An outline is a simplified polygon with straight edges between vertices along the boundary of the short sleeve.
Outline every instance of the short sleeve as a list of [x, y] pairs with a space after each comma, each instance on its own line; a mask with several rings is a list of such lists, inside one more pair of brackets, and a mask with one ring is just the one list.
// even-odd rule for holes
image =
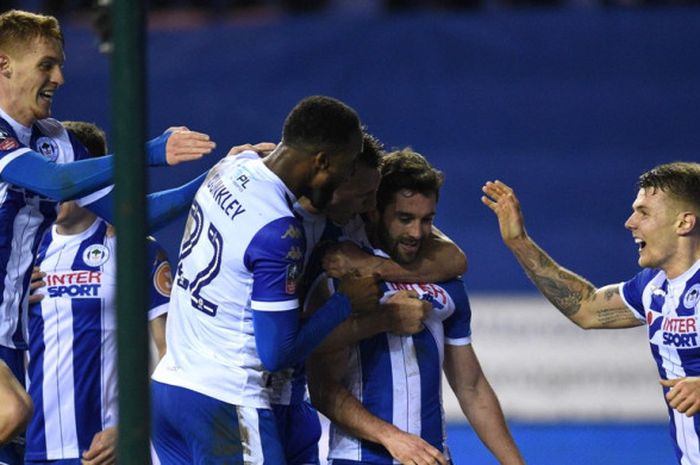
[[305, 252], [305, 238], [301, 223], [298, 219], [291, 217], [283, 217], [269, 223], [259, 230], [250, 243], [246, 251], [244, 260], [247, 268], [253, 272], [253, 285], [251, 300], [251, 309], [261, 311], [282, 311], [295, 309], [299, 307], [299, 301], [297, 295], [297, 287], [302, 275]]
[[659, 270], [651, 269], [644, 269], [631, 279], [619, 284], [619, 291], [625, 303], [633, 312], [636, 318], [642, 321], [646, 321], [646, 314], [643, 303], [643, 293], [645, 288], [654, 277], [658, 275]]
[[439, 285], [445, 289], [452, 299], [454, 303], [455, 309], [452, 315], [445, 320], [443, 324], [445, 335], [445, 343], [451, 345], [466, 345], [471, 343], [471, 310], [469, 301], [465, 286], [462, 280], [454, 280]]

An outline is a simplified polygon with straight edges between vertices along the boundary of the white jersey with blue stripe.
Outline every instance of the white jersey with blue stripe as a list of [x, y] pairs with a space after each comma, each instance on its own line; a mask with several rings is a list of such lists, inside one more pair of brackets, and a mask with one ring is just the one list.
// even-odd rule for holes
[[[459, 278], [448, 282], [436, 284], [422, 283], [415, 284], [384, 282], [383, 302], [400, 290], [415, 290], [421, 298], [429, 301], [433, 306], [433, 312], [425, 322], [425, 330], [411, 336], [403, 336], [391, 333], [382, 333], [362, 341], [350, 349], [343, 384], [363, 405], [371, 413], [405, 431], [419, 436], [449, 457], [446, 442], [446, 433], [441, 394], [442, 368], [445, 345], [466, 345], [471, 343], [471, 311], [463, 282]], [[338, 459], [347, 463], [398, 464], [381, 445], [359, 439], [349, 434], [341, 427], [331, 424], [329, 451], [329, 464]]]
[[[29, 311], [30, 395], [34, 403], [34, 415], [27, 430], [26, 443], [26, 458], [33, 460], [75, 459], [88, 449], [95, 433], [117, 424], [116, 313], [115, 305], [116, 267], [116, 240], [103, 220], [98, 219], [84, 232], [74, 235], [58, 235], [55, 225], [44, 237], [39, 248], [37, 263], [46, 274], [46, 286], [37, 290], [45, 297], [38, 303], [32, 305]], [[170, 287], [170, 267], [165, 254], [155, 241], [149, 241], [150, 289], [149, 319], [153, 319], [166, 312]]]
[[273, 380], [261, 361], [256, 348], [252, 311], [285, 311], [299, 309], [296, 286], [302, 270], [305, 251], [305, 240], [301, 223], [293, 214], [294, 195], [254, 152], [245, 152], [235, 157], [226, 157], [215, 166], [195, 197], [181, 247], [166, 332], [168, 350], [152, 377], [157, 381], [189, 389], [231, 404], [259, 408], [269, 408]]
[[[56, 218], [56, 202], [23, 188], [0, 181], [0, 345], [7, 347], [26, 349], [26, 311], [29, 283], [34, 256], [40, 240], [44, 233]], [[26, 128], [15, 121], [0, 109], [0, 174], [12, 160], [32, 150], [43, 155], [49, 160], [56, 163], [65, 163], [85, 158], [87, 154], [83, 146], [72, 138], [58, 121], [51, 119], [37, 121], [31, 128]]]
[[[630, 280], [620, 284], [620, 293], [627, 305], [638, 319], [647, 324], [651, 351], [662, 379], [674, 379], [689, 376], [700, 376], [700, 335], [698, 323], [698, 313], [700, 309], [700, 260], [688, 270], [674, 279], [668, 279], [663, 270], [645, 269]], [[671, 433], [679, 463], [683, 465], [700, 465], [700, 414], [689, 418], [669, 407]], [[668, 392], [668, 388], [664, 388], [664, 393]]]

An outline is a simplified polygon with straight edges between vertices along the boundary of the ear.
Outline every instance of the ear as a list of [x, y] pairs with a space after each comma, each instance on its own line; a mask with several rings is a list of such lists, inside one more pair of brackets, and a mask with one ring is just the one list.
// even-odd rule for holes
[[11, 60], [8, 55], [1, 53], [0, 54], [0, 75], [5, 76], [3, 77], [9, 78], [11, 75]]
[[314, 157], [314, 166], [317, 171], [324, 171], [328, 170], [329, 162], [329, 155], [324, 152], [318, 152]]
[[694, 213], [690, 211], [685, 211], [678, 214], [677, 230], [680, 235], [685, 236], [691, 234], [695, 230], [698, 223], [698, 216]]

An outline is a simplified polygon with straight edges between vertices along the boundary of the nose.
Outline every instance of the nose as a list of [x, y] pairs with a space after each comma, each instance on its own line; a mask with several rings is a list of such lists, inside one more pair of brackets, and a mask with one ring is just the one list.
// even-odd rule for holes
[[63, 85], [65, 82], [62, 68], [59, 66], [55, 66], [54, 70], [51, 77], [52, 82], [56, 83], [59, 86]]
[[634, 218], [634, 214], [631, 214], [625, 222], [624, 225], [628, 230], [633, 230], [635, 227]]
[[408, 227], [408, 231], [407, 231], [411, 238], [418, 240], [422, 239], [422, 230], [421, 225], [419, 221], [412, 221]]

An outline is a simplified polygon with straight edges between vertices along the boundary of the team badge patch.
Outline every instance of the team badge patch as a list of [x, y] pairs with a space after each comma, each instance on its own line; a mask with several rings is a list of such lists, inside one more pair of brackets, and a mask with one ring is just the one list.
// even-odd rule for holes
[[154, 274], [153, 283], [155, 288], [161, 295], [165, 297], [169, 297], [171, 293], [172, 287], [172, 276], [170, 264], [166, 261], [160, 263], [156, 270]]
[[18, 141], [8, 132], [0, 128], [0, 150], [6, 151], [11, 150], [16, 148], [20, 145]]
[[688, 309], [694, 308], [700, 299], [700, 284], [696, 284], [689, 288], [685, 295], [683, 301], [683, 305]]
[[298, 263], [293, 263], [288, 265], [286, 270], [285, 291], [288, 294], [292, 295], [296, 293], [298, 281], [301, 275], [301, 267]]
[[47, 159], [52, 162], [56, 161], [58, 157], [58, 147], [55, 141], [48, 137], [41, 137], [37, 139], [36, 146], [36, 150], [40, 153]]
[[106, 263], [109, 258], [109, 249], [101, 244], [93, 244], [95, 245], [88, 246], [83, 253], [82, 257], [85, 264], [92, 267], [96, 267]]

